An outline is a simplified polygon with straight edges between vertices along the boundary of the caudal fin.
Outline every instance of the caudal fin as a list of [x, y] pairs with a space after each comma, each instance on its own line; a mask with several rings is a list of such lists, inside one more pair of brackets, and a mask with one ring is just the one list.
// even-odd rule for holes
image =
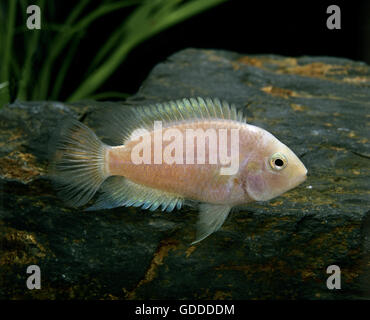
[[105, 156], [108, 146], [101, 142], [92, 130], [77, 120], [67, 120], [59, 129], [49, 143], [49, 151], [50, 157], [49, 174], [50, 178], [54, 181], [59, 194], [70, 206], [80, 206], [86, 204], [93, 196], [99, 188], [103, 181], [109, 176], [105, 169]]

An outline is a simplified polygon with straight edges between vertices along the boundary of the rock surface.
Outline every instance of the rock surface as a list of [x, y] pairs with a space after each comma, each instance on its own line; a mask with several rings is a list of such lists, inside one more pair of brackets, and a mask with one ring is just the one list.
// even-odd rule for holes
[[[187, 49], [172, 56], [166, 61], [156, 66], [137, 94], [127, 100], [126, 104], [137, 105], [190, 96], [216, 96], [236, 104], [245, 111], [249, 122], [269, 130], [298, 154], [310, 172], [307, 181], [297, 188], [269, 202], [251, 204], [239, 212], [231, 214], [221, 230], [195, 246], [188, 246], [194, 236], [197, 211], [189, 207], [171, 214], [128, 208], [90, 212], [68, 208], [57, 198], [46, 176], [48, 140], [58, 120], [67, 115], [80, 119], [96, 130], [100, 125], [95, 110], [119, 103], [82, 102], [74, 105], [52, 102], [19, 102], [0, 108], [0, 299], [270, 299], [370, 299], [370, 231], [369, 188], [370, 150], [369, 146], [370, 68], [366, 64], [338, 58], [316, 57], [290, 58], [272, 55], [247, 56], [223, 51]], [[28, 290], [26, 286], [26, 267], [34, 263], [41, 268], [42, 290]], [[326, 268], [337, 264], [341, 269], [341, 290], [328, 290]]]

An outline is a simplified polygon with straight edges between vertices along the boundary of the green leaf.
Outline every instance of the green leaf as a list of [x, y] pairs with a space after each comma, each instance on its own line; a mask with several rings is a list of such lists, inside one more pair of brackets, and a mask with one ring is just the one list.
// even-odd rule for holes
[[5, 104], [9, 103], [10, 99], [9, 90], [9, 86], [8, 82], [2, 82], [4, 83], [0, 83], [0, 108], [2, 108]]
[[10, 77], [9, 75], [11, 62], [12, 47], [13, 37], [15, 27], [16, 13], [16, 7], [17, 1], [10, 1], [9, 4], [7, 16], [7, 23], [5, 31], [4, 47], [1, 49], [4, 50], [2, 63], [2, 67], [0, 71], [0, 81], [8, 81]]
[[[68, 99], [68, 101], [74, 101], [82, 99], [90, 95], [102, 85], [125, 59], [130, 51], [143, 41], [165, 29], [207, 9], [225, 1], [226, 0], [210, 0], [206, 1], [200, 0], [194, 0], [183, 3], [181, 0], [152, 0], [144, 3], [135, 10], [121, 27], [121, 32], [117, 31], [115, 35], [108, 40], [103, 48], [104, 54], [98, 53], [100, 61], [107, 52], [107, 46], [111, 50], [111, 54], [105, 58], [101, 65], [89, 75]], [[122, 38], [118, 37], [122, 34]]]

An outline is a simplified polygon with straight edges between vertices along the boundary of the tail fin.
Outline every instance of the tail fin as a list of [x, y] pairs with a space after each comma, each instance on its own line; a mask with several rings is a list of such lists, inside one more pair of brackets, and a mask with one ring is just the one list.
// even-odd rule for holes
[[105, 166], [105, 156], [108, 146], [101, 142], [94, 133], [87, 126], [76, 120], [67, 120], [49, 142], [49, 151], [50, 157], [49, 174], [51, 178], [55, 183], [58, 192], [67, 203], [72, 206], [80, 206], [86, 204], [93, 196], [99, 188], [102, 183], [109, 175], [106, 171]]

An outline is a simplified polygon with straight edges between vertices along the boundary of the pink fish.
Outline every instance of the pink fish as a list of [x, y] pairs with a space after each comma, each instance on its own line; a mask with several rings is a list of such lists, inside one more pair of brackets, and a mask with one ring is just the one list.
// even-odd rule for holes
[[270, 133], [263, 129], [246, 123], [242, 113], [237, 111], [236, 107], [218, 99], [191, 98], [168, 102], [146, 107], [116, 109], [111, 115], [104, 128], [105, 136], [110, 136], [116, 142], [117, 146], [109, 146], [100, 141], [96, 135], [86, 126], [80, 122], [73, 120], [64, 125], [55, 144], [51, 166], [51, 176], [63, 198], [71, 205], [78, 206], [86, 204], [100, 188], [101, 192], [94, 206], [87, 210], [94, 210], [112, 208], [122, 206], [134, 206], [152, 210], [160, 208], [169, 212], [176, 208], [180, 209], [186, 200], [192, 200], [200, 203], [196, 239], [193, 244], [199, 242], [221, 227], [232, 208], [249, 202], [270, 200], [297, 186], [306, 179], [307, 169], [293, 152]]

